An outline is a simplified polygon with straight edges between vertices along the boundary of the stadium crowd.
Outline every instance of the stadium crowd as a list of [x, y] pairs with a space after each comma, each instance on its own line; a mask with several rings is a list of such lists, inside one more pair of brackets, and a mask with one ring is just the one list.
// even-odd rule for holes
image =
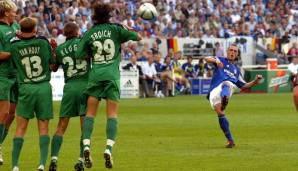
[[[151, 1], [156, 7], [159, 13], [158, 17], [153, 21], [146, 21], [137, 16], [137, 9], [143, 1], [137, 0], [100, 0], [103, 2], [112, 4], [115, 9], [111, 17], [112, 22], [123, 24], [133, 28], [141, 33], [144, 38], [156, 38], [156, 40], [164, 38], [181, 38], [185, 37], [196, 38], [228, 38], [234, 36], [247, 36], [252, 37], [256, 40], [260, 38], [276, 38], [283, 42], [288, 42], [290, 38], [298, 36], [298, 5], [297, 1], [285, 0], [187, 0], [189, 1], [175, 0]], [[139, 66], [138, 69], [141, 70], [140, 85], [144, 84], [145, 96], [149, 96], [148, 84], [157, 83], [156, 89], [161, 90], [163, 79], [169, 85], [176, 81], [180, 91], [188, 91], [190, 80], [199, 76], [211, 76], [212, 68], [200, 61], [196, 64], [189, 63], [192, 57], [188, 57], [186, 63], [182, 65], [177, 61], [182, 58], [180, 52], [174, 54], [170, 48], [167, 56], [160, 56], [158, 40], [151, 45], [143, 42], [133, 43], [129, 44], [123, 48], [123, 58], [135, 60], [134, 55], [138, 61], [146, 61], [144, 66]], [[91, 9], [92, 3], [96, 0], [80, 0], [76, 1], [66, 0], [15, 0], [18, 7], [17, 14], [17, 21], [26, 16], [34, 17], [38, 19], [38, 34], [45, 36], [50, 39], [55, 39], [59, 44], [64, 42], [63, 30], [64, 24], [71, 21], [77, 23], [80, 27], [82, 35], [92, 26], [91, 17]], [[279, 59], [279, 63], [290, 63], [287, 59], [287, 55], [293, 56], [298, 55], [298, 51], [297, 44], [293, 44], [288, 53], [286, 54], [279, 49], [271, 49], [271, 45], [268, 44], [267, 50], [272, 52]], [[265, 53], [259, 52], [256, 57], [259, 64], [264, 64], [267, 57]], [[218, 45], [216, 45], [215, 54], [220, 55], [224, 54], [223, 49]], [[163, 94], [171, 95], [172, 86], [165, 86], [168, 89]], [[166, 62], [167, 57], [173, 60], [169, 66]], [[153, 60], [155, 65], [154, 70], [151, 66], [151, 60]], [[173, 74], [169, 74], [170, 70]]]
[[[136, 12], [142, 1], [132, 0], [100, 0], [114, 5], [115, 9], [112, 19], [112, 22], [122, 23], [132, 27], [136, 30], [141, 31], [144, 37], [156, 37], [160, 38], [179, 37], [192, 37], [196, 38], [209, 37], [227, 38], [232, 36], [239, 35], [251, 36], [255, 38], [264, 37], [275, 37], [279, 38], [286, 37], [298, 36], [297, 21], [298, 23], [298, 5], [297, 1], [285, 0], [194, 0], [185, 1], [179, 0], [167, 0], [161, 1], [153, 0], [152, 2], [157, 8], [159, 15], [156, 21], [150, 22], [145, 21], [138, 17]], [[73, 21], [80, 25], [83, 34], [91, 25], [91, 11], [90, 6], [94, 0], [81, 0], [77, 1], [65, 0], [15, 0], [18, 7], [17, 16], [18, 21], [25, 16], [37, 17], [39, 21], [38, 27], [39, 33], [48, 37], [56, 37], [62, 34], [63, 25], [69, 21]]]

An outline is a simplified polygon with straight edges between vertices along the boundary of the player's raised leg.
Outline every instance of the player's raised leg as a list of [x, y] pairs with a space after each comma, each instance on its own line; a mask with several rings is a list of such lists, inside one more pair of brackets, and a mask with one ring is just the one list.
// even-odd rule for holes
[[[227, 99], [231, 97], [232, 93], [232, 92], [229, 88], [231, 87], [229, 82], [223, 82], [213, 89], [210, 93], [209, 100], [212, 107], [216, 113], [217, 114], [220, 127], [222, 130], [228, 142], [228, 143], [226, 146], [226, 147], [231, 148], [235, 146], [234, 140], [233, 139], [232, 134], [229, 127], [229, 122], [227, 118], [223, 109], [222, 103], [223, 99], [223, 95], [226, 96]], [[227, 84], [229, 90], [224, 90], [227, 91], [223, 93], [223, 87], [226, 86]]]
[[228, 104], [230, 95], [231, 95], [231, 87], [229, 83], [230, 82], [223, 82], [222, 84], [221, 91], [221, 95], [220, 93], [221, 99], [221, 110], [225, 110], [225, 109]]
[[23, 144], [24, 140], [24, 138], [23, 138], [26, 132], [29, 120], [23, 117], [19, 116], [17, 116], [16, 119], [16, 131], [14, 139], [13, 137], [13, 142], [12, 159], [12, 165], [13, 171], [17, 171], [19, 170], [18, 166], [19, 160], [19, 158]]
[[83, 140], [83, 144], [84, 150], [83, 154], [84, 158], [84, 163], [87, 168], [91, 168], [92, 166], [92, 160], [90, 154], [91, 135], [92, 135], [94, 124], [94, 118], [96, 117], [96, 113], [100, 103], [98, 99], [96, 97], [90, 96], [89, 95], [87, 102], [87, 113], [85, 119], [84, 119], [82, 136]]

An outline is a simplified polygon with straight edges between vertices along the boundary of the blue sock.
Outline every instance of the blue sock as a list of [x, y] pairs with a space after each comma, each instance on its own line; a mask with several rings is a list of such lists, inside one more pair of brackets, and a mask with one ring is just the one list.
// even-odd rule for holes
[[228, 98], [230, 95], [230, 89], [228, 85], [224, 84], [222, 86], [221, 97], [227, 96]]
[[226, 117], [224, 116], [226, 115], [223, 115], [218, 117], [219, 119], [219, 123], [221, 128], [225, 135], [228, 140], [229, 141], [233, 141], [232, 135], [229, 128], [229, 123]]

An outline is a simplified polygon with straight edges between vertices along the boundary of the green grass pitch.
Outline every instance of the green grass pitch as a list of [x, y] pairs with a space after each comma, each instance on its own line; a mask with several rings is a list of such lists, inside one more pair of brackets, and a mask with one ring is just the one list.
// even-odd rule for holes
[[[266, 170], [275, 171], [298, 171], [298, 114], [294, 109], [291, 93], [283, 94], [250, 94], [234, 95], [226, 111], [236, 143], [236, 149], [224, 149], [226, 141], [219, 127], [217, 118], [204, 96], [183, 96], [161, 99], [142, 99], [122, 100], [120, 104], [119, 129], [117, 140], [114, 149], [114, 171], [212, 171], [216, 170], [237, 171], [262, 171]], [[71, 171], [78, 156], [80, 131], [78, 118], [74, 118], [71, 122], [64, 139], [59, 158], [58, 167], [59, 171]], [[37, 168], [39, 157], [38, 138], [36, 124], [36, 120], [31, 120], [25, 139], [20, 161], [20, 171], [31, 171]], [[84, 170], [96, 171], [105, 170], [102, 156], [105, 146], [105, 106], [103, 103], [95, 122], [95, 127], [92, 139], [92, 155], [94, 164], [93, 168]], [[3, 146], [4, 150], [5, 163], [0, 167], [0, 171], [9, 171], [11, 167], [12, 136], [15, 130], [14, 124]], [[52, 136], [57, 124], [57, 116], [50, 124], [50, 132]], [[58, 115], [59, 103], [55, 101], [55, 114]], [[50, 156], [47, 163], [49, 164]]]

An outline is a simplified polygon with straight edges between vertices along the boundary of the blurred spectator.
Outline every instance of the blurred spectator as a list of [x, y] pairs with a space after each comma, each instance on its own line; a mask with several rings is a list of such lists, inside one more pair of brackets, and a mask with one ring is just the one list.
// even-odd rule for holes
[[157, 41], [159, 40], [157, 40], [153, 42], [152, 47], [150, 50], [151, 50], [153, 54], [158, 54], [159, 52], [159, 47]]
[[174, 78], [173, 77], [173, 66], [171, 64], [171, 59], [168, 55], [164, 60], [164, 63], [161, 68], [161, 72], [160, 77], [162, 81], [166, 84], [166, 88], [165, 95], [168, 96], [173, 96], [172, 89], [173, 91], [173, 85], [175, 82]]
[[216, 42], [215, 45], [215, 56], [219, 57], [223, 57], [224, 55], [224, 51], [222, 47], [221, 47], [219, 42]]
[[297, 56], [298, 55], [298, 51], [297, 42], [294, 42], [292, 46], [289, 50], [287, 54], [291, 56]]
[[131, 62], [126, 65], [122, 67], [122, 69], [127, 70], [134, 71], [132, 70], [137, 71], [138, 71], [139, 75], [140, 95], [142, 98], [143, 96], [143, 92], [145, 93], [145, 97], [148, 97], [148, 94], [146, 94], [145, 87], [145, 77], [142, 70], [141, 66], [137, 64], [137, 59], [136, 55], [132, 54], [131, 58], [130, 59]]
[[291, 62], [288, 66], [288, 70], [290, 71], [291, 75], [291, 80], [294, 86], [295, 84], [296, 86], [296, 81], [295, 81], [298, 71], [298, 56], [294, 56], [293, 58], [292, 56]]
[[265, 54], [260, 51], [257, 50], [256, 53], [256, 64], [261, 64], [261, 65], [265, 64], [266, 59], [267, 55], [266, 57]]
[[280, 53], [279, 53], [277, 49], [275, 50], [274, 51], [274, 58], [277, 58], [278, 62], [278, 64], [284, 64], [288, 63], [287, 55]]
[[276, 21], [272, 20], [269, 25], [269, 27], [266, 31], [267, 38], [268, 37], [276, 37], [281, 38], [281, 35], [279, 31], [277, 26]]
[[136, 58], [138, 57], [134, 55], [133, 49], [132, 51], [129, 47], [125, 47], [123, 51], [122, 52], [123, 58], [121, 59], [128, 60], [133, 56], [135, 56]]
[[157, 74], [158, 81], [156, 83], [156, 87], [154, 88], [157, 88], [156, 97], [164, 97], [163, 88], [164, 83], [163, 82], [161, 79], [161, 74], [163, 71], [163, 66], [162, 68], [163, 64], [161, 62], [161, 55], [157, 53], [153, 55], [154, 57], [154, 61], [155, 67]]
[[150, 97], [153, 96], [153, 90], [155, 86], [155, 81], [157, 81], [158, 80], [157, 73], [154, 62], [152, 54], [148, 56], [148, 61], [147, 61], [143, 64], [142, 69], [144, 75], [145, 83], [145, 91], [146, 97]]
[[129, 13], [126, 17], [124, 21], [122, 23], [125, 25], [130, 25], [128, 23], [130, 22], [131, 27], [134, 27], [134, 20], [132, 18], [131, 14]]
[[[140, 5], [140, 1], [131, 1], [119, 0], [115, 1], [105, 0], [103, 2], [111, 3], [116, 10], [112, 13], [112, 22], [123, 23], [132, 27], [147, 36], [168, 37], [199, 37], [206, 36], [227, 38], [236, 35], [253, 35], [257, 38], [262, 35], [268, 37], [274, 36], [281, 38], [287, 31], [289, 36], [298, 36], [297, 26], [298, 18], [298, 14], [290, 11], [297, 11], [297, 2], [285, 0], [279, 1], [275, 0], [271, 1], [265, 0], [243, 1], [239, 0], [225, 1], [206, 0], [202, 1], [183, 1], [179, 0], [173, 1], [153, 1], [160, 15], [155, 22], [150, 22], [140, 19], [136, 14], [137, 10]], [[81, 26], [82, 32], [85, 32], [88, 24], [93, 25], [90, 21], [91, 17], [91, 4], [95, 1], [85, 0], [74, 1], [64, 0], [49, 0], [45, 1], [15, 0], [18, 8], [17, 20], [24, 16], [35, 16], [39, 17], [43, 16], [44, 22], [51, 33], [52, 28], [51, 23], [54, 22], [59, 14], [58, 20], [64, 25], [71, 18], [77, 18], [78, 24]], [[263, 28], [267, 34], [263, 34]], [[200, 23], [199, 27], [197, 23]], [[60, 31], [58, 34], [62, 34]]]
[[179, 61], [180, 60], [182, 56], [182, 53], [183, 52], [179, 51], [174, 54], [174, 57], [172, 61], [173, 70], [174, 74], [173, 77], [176, 83], [176, 89], [178, 89], [178, 91], [182, 93], [187, 92], [190, 88], [190, 84], [188, 80], [184, 77], [184, 71], [181, 67], [181, 65]]
[[195, 74], [196, 72], [196, 77], [203, 77], [205, 72], [204, 66], [204, 62], [203, 58], [201, 58], [199, 59], [197, 64], [195, 64], [194, 68]]
[[141, 52], [140, 50], [140, 55], [141, 55], [138, 59], [138, 61], [147, 61], [149, 56], [152, 56], [152, 52], [150, 52], [149, 45], [147, 42], [145, 43], [144, 43]]
[[[204, 67], [205, 71], [206, 74], [207, 72], [206, 77], [212, 77], [213, 75], [214, 65], [213, 64], [205, 63]], [[205, 78], [205, 73], [204, 76]]]
[[[271, 44], [267, 44], [266, 49], [268, 52], [273, 52], [272, 45]], [[270, 57], [266, 54], [264, 54], [264, 60], [265, 60]]]
[[40, 36], [50, 37], [50, 34], [48, 29], [46, 25], [42, 19], [40, 22], [39, 20], [39, 25], [37, 31], [38, 29], [38, 33], [36, 33]]
[[193, 63], [192, 65], [192, 60], [193, 60], [192, 56], [188, 56], [187, 58], [187, 62], [182, 65], [182, 67], [181, 67], [184, 72], [184, 77], [188, 79], [189, 80], [195, 78], [195, 71]]
[[55, 40], [57, 43], [58, 35], [58, 30], [56, 29], [52, 29], [51, 36], [50, 38], [52, 39], [56, 39]]
[[199, 59], [197, 64], [194, 66], [195, 74], [196, 72], [196, 77], [202, 77], [206, 78], [207, 77], [212, 77], [213, 75], [213, 73], [214, 65], [212, 64], [205, 63], [203, 59], [201, 59], [203, 58]]
[[229, 26], [227, 22], [223, 23], [223, 26], [220, 30], [219, 34], [220, 38], [227, 38], [231, 37], [231, 32], [229, 28]]
[[72, 5], [66, 9], [65, 13], [68, 15], [74, 15], [75, 16], [79, 11], [78, 5], [77, 1], [72, 1]]

